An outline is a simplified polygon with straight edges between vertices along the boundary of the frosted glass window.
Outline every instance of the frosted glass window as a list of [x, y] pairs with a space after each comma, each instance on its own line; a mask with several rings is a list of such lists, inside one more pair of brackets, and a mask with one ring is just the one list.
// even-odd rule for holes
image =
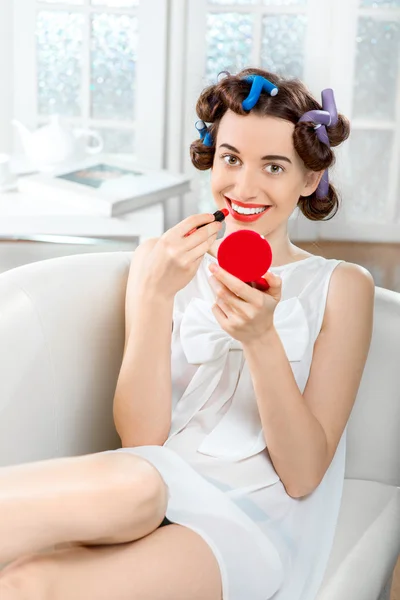
[[48, 115], [54, 113], [58, 113], [68, 116], [80, 116], [81, 110], [81, 99], [82, 52], [84, 16], [79, 14], [61, 11], [40, 11], [37, 16], [36, 29], [38, 69], [38, 111], [40, 115]]
[[400, 0], [360, 0], [360, 7], [365, 8], [373, 7], [374, 8], [385, 7], [400, 8]]
[[135, 7], [139, 5], [139, 0], [91, 0], [91, 4], [95, 6], [105, 6], [115, 8], [126, 8]]
[[131, 120], [134, 116], [134, 99], [136, 72], [138, 25], [136, 16], [109, 14], [93, 14], [92, 21], [91, 74], [91, 112], [93, 118], [110, 118], [122, 120]]
[[399, 66], [400, 42], [400, 22], [376, 20], [372, 18], [360, 18], [358, 23], [355, 76], [354, 80], [353, 117], [364, 117], [382, 119], [393, 119], [395, 115]]
[[288, 77], [302, 77], [304, 65], [304, 50], [307, 21], [306, 15], [269, 15], [264, 16], [262, 26], [263, 26], [261, 55], [261, 66], [267, 70]]
[[353, 196], [346, 199], [346, 213], [350, 220], [361, 222], [373, 222], [385, 219], [385, 209], [388, 195], [389, 170], [393, 148], [393, 132], [385, 130], [353, 130], [348, 141], [349, 148], [351, 183]]
[[[130, 130], [126, 130], [110, 128], [101, 128], [95, 127], [94, 129], [102, 136], [104, 143], [104, 152], [109, 153], [123, 153], [132, 154], [134, 150], [134, 132]], [[93, 141], [91, 145], [95, 146], [97, 142]]]
[[251, 63], [252, 47], [253, 15], [249, 14], [231, 13], [209, 13], [207, 16], [207, 61], [206, 74], [209, 80], [215, 81], [219, 72], [225, 70], [235, 73], [247, 66]]

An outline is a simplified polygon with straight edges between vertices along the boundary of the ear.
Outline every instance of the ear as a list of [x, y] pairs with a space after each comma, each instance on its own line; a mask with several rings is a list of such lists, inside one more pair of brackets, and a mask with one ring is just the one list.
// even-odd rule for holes
[[309, 196], [314, 193], [318, 186], [320, 182], [324, 172], [324, 170], [320, 171], [316, 171], [308, 170], [305, 176], [304, 186], [302, 191], [301, 196]]

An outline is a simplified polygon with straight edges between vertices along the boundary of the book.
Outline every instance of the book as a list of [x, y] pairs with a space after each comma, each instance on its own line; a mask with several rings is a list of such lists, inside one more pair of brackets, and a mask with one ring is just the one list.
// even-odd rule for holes
[[185, 175], [172, 173], [165, 170], [151, 170], [132, 164], [126, 160], [98, 155], [83, 160], [66, 168], [49, 173], [40, 173], [20, 177], [18, 181], [18, 188], [20, 192], [60, 202], [71, 204], [78, 209], [80, 214], [96, 214], [100, 216], [113, 217], [134, 211], [163, 201], [171, 197], [183, 194], [190, 191], [190, 178]]

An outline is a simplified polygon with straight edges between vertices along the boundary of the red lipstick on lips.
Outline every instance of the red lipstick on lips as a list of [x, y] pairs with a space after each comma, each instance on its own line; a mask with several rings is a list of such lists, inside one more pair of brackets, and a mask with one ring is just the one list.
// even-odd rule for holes
[[[217, 211], [213, 213], [214, 218], [215, 216], [215, 221], [217, 221], [221, 222], [228, 216], [229, 212], [229, 210], [225, 208], [222, 209]], [[208, 224], [209, 223], [206, 223], [201, 225], [194, 228], [185, 234], [184, 237], [186, 237], [190, 235], [196, 231], [198, 229]]]
[[[257, 220], [268, 211], [272, 207], [268, 206], [263, 212], [257, 214], [245, 215], [240, 214], [235, 211], [234, 210], [231, 204], [232, 200], [225, 196], [225, 198], [228, 208], [229, 212], [232, 216], [235, 219], [242, 222], [252, 222]], [[245, 204], [235, 200], [232, 201], [242, 207], [247, 208], [261, 208], [266, 207], [266, 205], [254, 204]]]

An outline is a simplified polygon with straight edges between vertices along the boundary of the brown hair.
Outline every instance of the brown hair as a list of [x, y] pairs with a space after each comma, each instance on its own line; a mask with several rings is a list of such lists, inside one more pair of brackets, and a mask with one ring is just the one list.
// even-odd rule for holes
[[[322, 106], [311, 94], [299, 79], [290, 80], [258, 68], [248, 68], [235, 75], [225, 71], [226, 76], [217, 83], [209, 86], [203, 90], [197, 102], [196, 111], [200, 119], [209, 124], [208, 130], [213, 140], [213, 145], [209, 147], [204, 145], [201, 139], [195, 140], [190, 147], [190, 154], [193, 165], [200, 170], [206, 170], [212, 168], [215, 151], [215, 144], [220, 120], [228, 109], [241, 116], [249, 113], [242, 108], [242, 102], [249, 94], [252, 84], [242, 79], [249, 75], [261, 75], [277, 86], [279, 91], [275, 98], [263, 92], [251, 112], [260, 115], [268, 115], [288, 120], [295, 125], [293, 136], [294, 148], [306, 167], [313, 171], [321, 171], [333, 165], [335, 161], [335, 156], [332, 150], [318, 139], [312, 122], [298, 122], [299, 118], [309, 110], [322, 110]], [[309, 219], [315, 221], [331, 219], [337, 212], [339, 207], [339, 197], [334, 187], [330, 182], [328, 194], [325, 198], [318, 199], [315, 192], [308, 196], [300, 196], [298, 205], [303, 214]], [[338, 113], [338, 121], [335, 126], [326, 127], [331, 147], [337, 146], [349, 137], [350, 129], [349, 119]]]

